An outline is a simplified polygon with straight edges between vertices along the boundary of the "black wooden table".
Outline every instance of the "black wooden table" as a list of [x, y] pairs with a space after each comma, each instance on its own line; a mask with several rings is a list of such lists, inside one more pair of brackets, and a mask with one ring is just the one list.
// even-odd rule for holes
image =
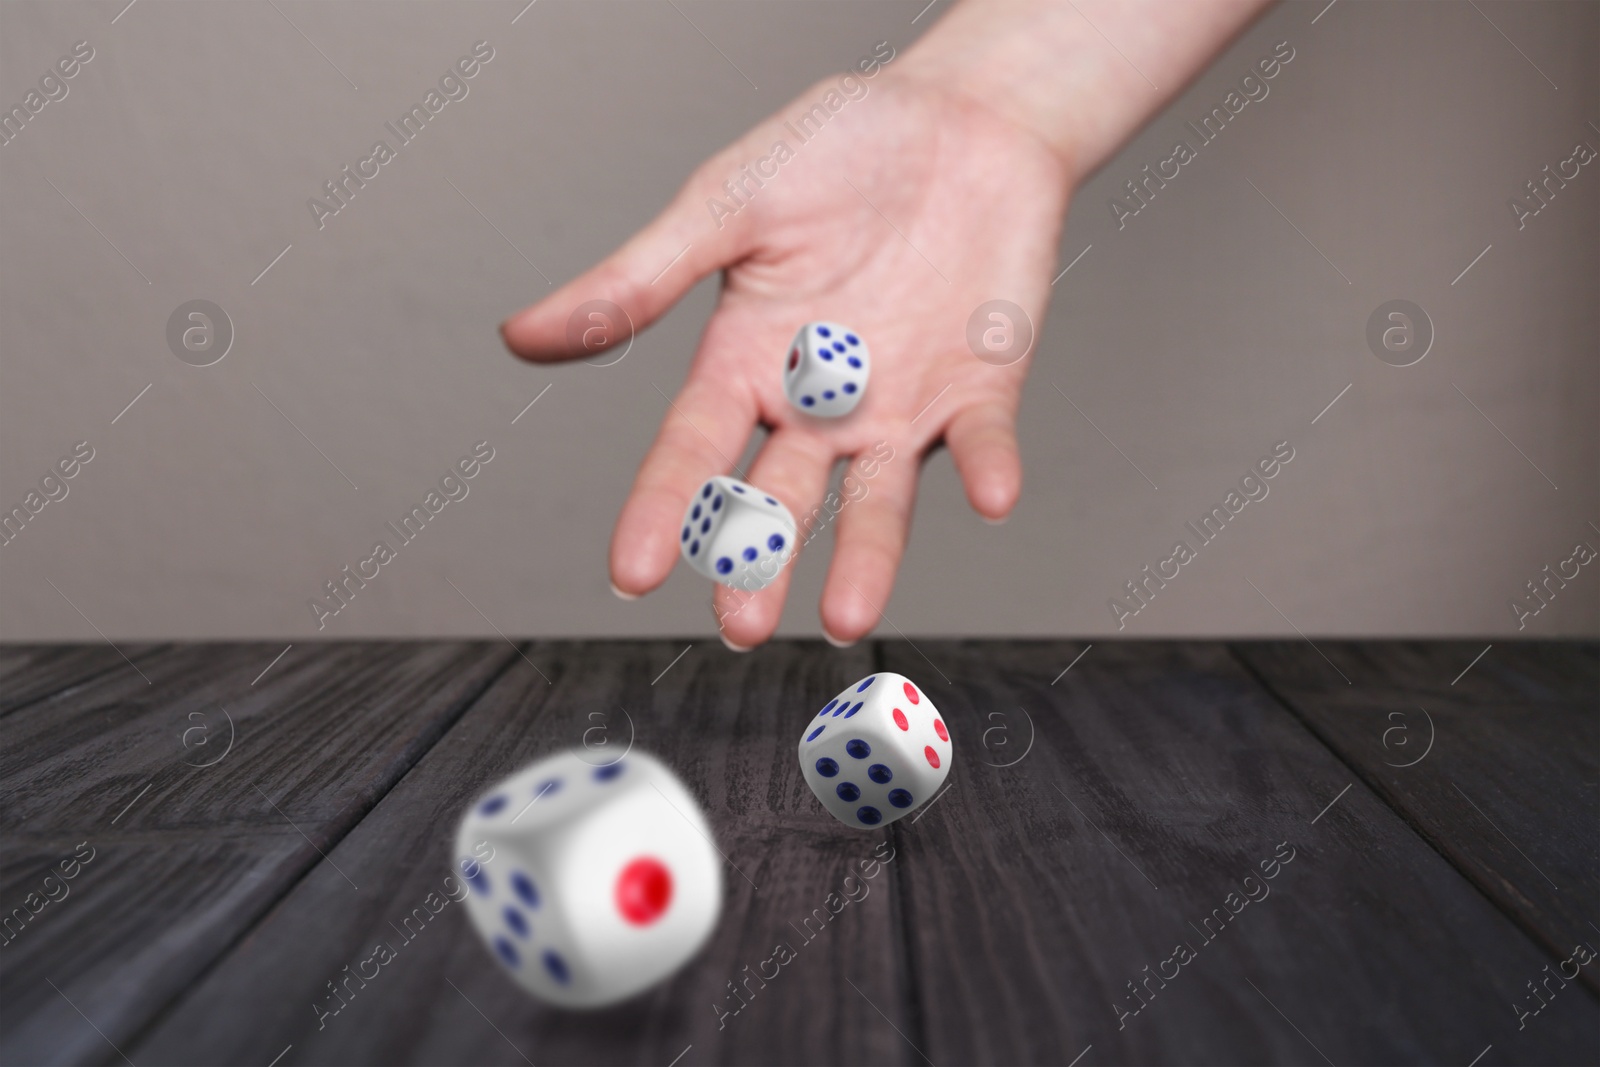
[[[1228, 1063], [1594, 1063], [1600, 1059], [1600, 818], [1600, 647], [1587, 645], [1470, 643], [886, 642], [839, 651], [816, 643], [779, 643], [748, 655], [682, 642], [329, 644], [282, 645], [53, 646], [0, 648], [0, 790], [3, 831], [0, 1063], [273, 1064], [412, 1063]], [[527, 999], [496, 967], [453, 904], [402, 942], [396, 926], [444, 882], [456, 819], [484, 785], [557, 748], [627, 743], [630, 719], [637, 744], [672, 763], [703, 802], [728, 860], [726, 909], [707, 949], [668, 984], [626, 1006], [586, 1015], [555, 1012]], [[949, 789], [914, 817], [874, 833], [848, 830], [822, 812], [797, 771], [799, 728], [843, 685], [878, 668], [908, 673], [939, 703], [957, 748]], [[402, 947], [375, 979], [338, 1001], [330, 987], [385, 939]], [[849, 901], [820, 932], [797, 925], [833, 894]], [[844, 877], [874, 853], [894, 857], [846, 897]], [[771, 976], [777, 944], [792, 958]]]

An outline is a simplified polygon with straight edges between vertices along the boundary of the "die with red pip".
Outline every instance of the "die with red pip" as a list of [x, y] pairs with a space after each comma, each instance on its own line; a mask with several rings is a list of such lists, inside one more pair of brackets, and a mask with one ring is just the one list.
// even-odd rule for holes
[[908, 677], [892, 672], [879, 672], [852, 684], [825, 705], [804, 727], [798, 753], [804, 779], [825, 808], [847, 826], [864, 829], [894, 822], [931, 800], [948, 777], [953, 753], [948, 728], [931, 700]]
[[461, 822], [456, 844], [459, 868], [468, 882], [467, 915], [495, 957], [516, 982], [539, 999], [567, 1008], [592, 1008], [621, 1001], [670, 976], [697, 952], [715, 928], [722, 900], [721, 863], [710, 826], [692, 793], [662, 762], [634, 748], [620, 759], [595, 765], [582, 750], [550, 755], [496, 785], [470, 808]]

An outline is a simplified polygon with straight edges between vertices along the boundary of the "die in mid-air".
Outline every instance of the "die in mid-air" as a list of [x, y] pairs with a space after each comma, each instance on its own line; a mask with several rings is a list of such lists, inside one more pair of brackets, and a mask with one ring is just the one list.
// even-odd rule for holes
[[813, 322], [802, 326], [791, 344], [786, 358], [783, 385], [790, 402], [804, 413], [824, 417], [839, 417], [849, 414], [864, 396], [870, 371], [870, 358], [866, 344], [857, 333], [837, 323]]
[[879, 672], [847, 687], [806, 724], [798, 749], [804, 779], [828, 811], [845, 824], [859, 829], [892, 823], [932, 799], [948, 776], [953, 752], [947, 727], [931, 700], [908, 679], [894, 672]]
[[754, 592], [773, 581], [794, 552], [796, 524], [789, 510], [774, 497], [749, 484], [724, 476], [710, 478], [694, 495], [684, 517], [680, 533], [680, 548], [689, 565], [706, 577], [731, 587]]
[[696, 953], [716, 924], [722, 900], [721, 859], [712, 843], [711, 830], [691, 792], [659, 761], [634, 749], [615, 763], [594, 764], [576, 750], [540, 760], [495, 786], [475, 803], [463, 819], [456, 838], [456, 862], [470, 889], [465, 900], [471, 921], [499, 961], [522, 987], [539, 998], [562, 1007], [589, 1008], [621, 1001], [668, 977]]

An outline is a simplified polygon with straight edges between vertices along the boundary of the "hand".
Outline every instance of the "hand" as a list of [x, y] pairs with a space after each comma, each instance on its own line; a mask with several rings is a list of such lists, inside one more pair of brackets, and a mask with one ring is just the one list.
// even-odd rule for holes
[[[838, 86], [823, 82], [699, 168], [662, 214], [601, 264], [502, 324], [506, 345], [523, 358], [546, 363], [594, 354], [568, 348], [567, 318], [579, 303], [602, 298], [622, 306], [640, 330], [660, 317], [705, 274], [723, 269], [723, 288], [682, 391], [672, 403], [618, 520], [609, 556], [613, 586], [627, 598], [647, 593], [665, 580], [679, 556], [678, 530], [690, 495], [709, 475], [730, 472], [758, 422], [772, 431], [747, 472], [749, 481], [782, 500], [801, 524], [822, 499], [835, 461], [891, 447], [892, 455], [837, 516], [837, 545], [820, 605], [823, 630], [837, 644], [853, 642], [873, 630], [888, 602], [908, 535], [921, 456], [942, 440], [950, 449], [973, 509], [990, 522], [1003, 521], [1018, 501], [1022, 477], [1013, 421], [1029, 359], [1000, 367], [977, 359], [966, 343], [967, 319], [986, 300], [1008, 299], [1041, 324], [1072, 174], [1067, 161], [1041, 137], [974, 96], [886, 67], [804, 144], [787, 126]], [[784, 357], [799, 326], [819, 318], [846, 323], [872, 348], [872, 375], [863, 399], [851, 416], [832, 420], [805, 416], [791, 406], [780, 387]], [[788, 566], [770, 586], [752, 595], [716, 585], [713, 605], [727, 643], [742, 650], [767, 640], [776, 628], [790, 580]], [[740, 208], [723, 187], [781, 140], [794, 154]], [[716, 221], [706, 203], [712, 198], [737, 211]], [[687, 254], [651, 284], [687, 244]]]

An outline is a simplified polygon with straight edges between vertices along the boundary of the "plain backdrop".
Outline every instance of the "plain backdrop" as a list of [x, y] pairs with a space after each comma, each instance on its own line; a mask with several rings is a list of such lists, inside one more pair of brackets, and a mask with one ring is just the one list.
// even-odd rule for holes
[[[616, 511], [686, 369], [717, 290], [708, 279], [614, 366], [529, 367], [508, 356], [495, 331], [502, 317], [594, 262], [654, 215], [701, 159], [820, 79], [887, 43], [902, 53], [949, 3], [903, 2], [376, 3], [10, 2], [0, 5], [0, 103], [9, 111], [81, 40], [95, 56], [0, 152], [0, 506], [10, 510], [80, 440], [95, 457], [0, 553], [0, 637], [11, 640], [490, 635], [714, 634], [706, 583], [681, 566], [656, 595], [623, 604], [607, 590], [606, 550]], [[1099, 636], [1119, 632], [1107, 603], [1280, 440], [1296, 458], [1124, 631], [1123, 635], [1593, 635], [1600, 630], [1600, 563], [1585, 566], [1520, 632], [1510, 602], [1584, 540], [1600, 549], [1597, 347], [1600, 161], [1588, 164], [1521, 228], [1507, 202], [1584, 143], [1600, 148], [1600, 5], [1588, 3], [1317, 3], [1275, 8], [1077, 194], [1060, 247], [1061, 268], [1020, 416], [1026, 492], [1010, 524], [990, 528], [970, 512], [946, 454], [928, 460], [908, 557], [881, 633]], [[307, 603], [481, 439], [495, 459], [319, 636]], [[1296, 58], [1151, 204], [1119, 229], [1108, 202], [1282, 40]], [[495, 58], [344, 210], [319, 229], [307, 205], [480, 40]], [[1422, 362], [1397, 369], [1367, 349], [1368, 316], [1394, 298], [1422, 306], [1436, 334]], [[222, 361], [195, 368], [168, 351], [167, 318], [194, 298], [223, 307], [236, 335]], [[813, 635], [828, 543], [801, 561], [781, 634]]]

